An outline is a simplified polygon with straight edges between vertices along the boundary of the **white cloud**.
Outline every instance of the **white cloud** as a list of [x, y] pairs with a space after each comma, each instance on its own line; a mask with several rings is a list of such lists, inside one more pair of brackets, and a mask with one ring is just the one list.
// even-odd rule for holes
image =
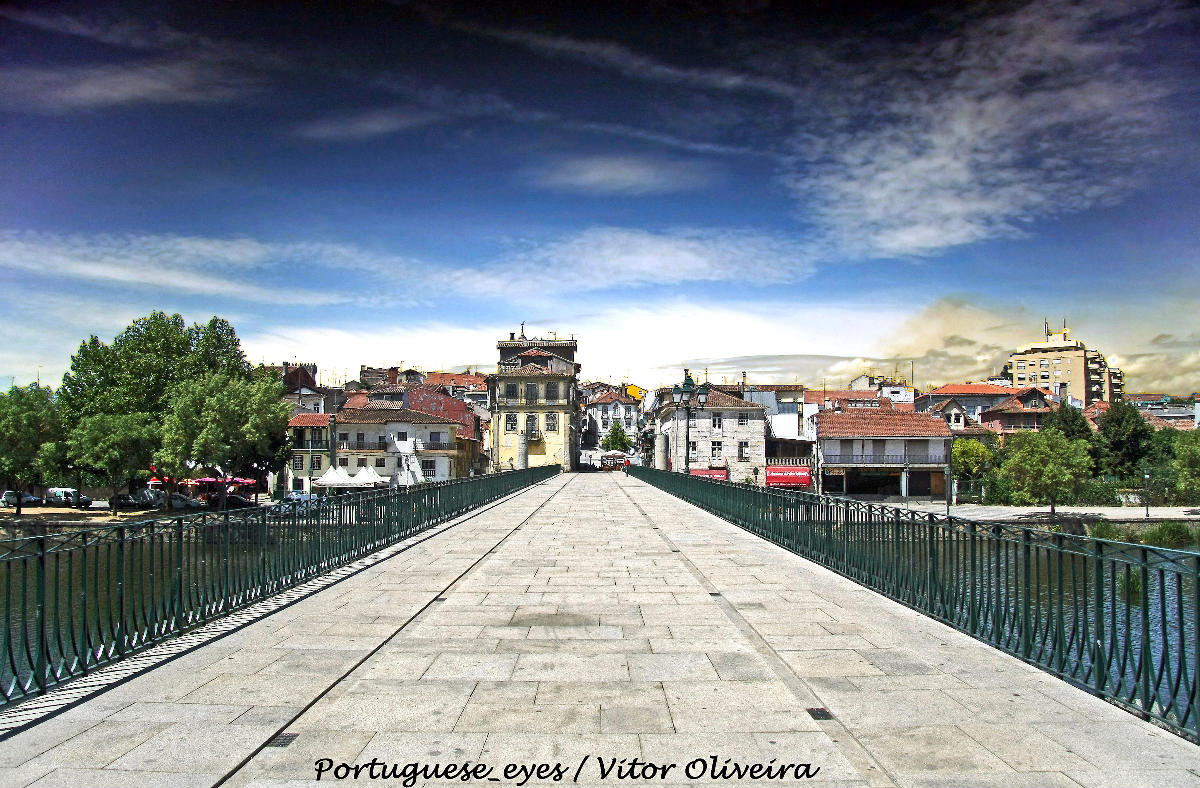
[[806, 249], [788, 237], [749, 230], [683, 228], [661, 232], [615, 227], [597, 227], [556, 239], [513, 253], [493, 264], [443, 272], [442, 278], [458, 292], [481, 295], [503, 291], [520, 301], [524, 296], [535, 300], [554, 292], [573, 292], [688, 282], [745, 281], [773, 282], [796, 281], [811, 275], [813, 268]]
[[442, 115], [420, 108], [402, 107], [370, 110], [356, 114], [315, 120], [302, 125], [294, 131], [297, 136], [315, 141], [336, 142], [354, 142], [425, 126], [442, 120]]
[[[704, 358], [743, 353], [747, 348], [745, 336], [756, 336], [755, 349], [785, 354], [798, 348], [831, 345], [865, 351], [879, 341], [893, 315], [890, 309], [881, 313], [879, 323], [865, 323], [854, 308], [816, 306], [806, 313], [806, 320], [796, 320], [794, 304], [737, 304], [664, 300], [652, 307], [610, 305], [558, 325], [529, 323], [526, 327], [527, 336], [548, 336], [553, 329], [564, 339], [573, 334], [578, 341], [584, 379], [626, 379], [648, 387], [675, 382], [682, 377], [681, 368], [690, 364], [702, 375]], [[250, 358], [315, 360], [329, 380], [356, 376], [359, 365], [410, 365], [429, 370], [468, 366], [495, 372], [496, 356], [495, 343], [517, 328], [518, 318], [511, 323], [477, 323], [468, 328], [458, 323], [426, 322], [396, 325], [367, 333], [329, 326], [281, 327], [243, 334], [243, 343]], [[719, 330], [735, 324], [739, 331]]]
[[629, 78], [683, 85], [710, 90], [734, 92], [751, 92], [786, 98], [795, 98], [800, 92], [795, 84], [746, 71], [718, 68], [695, 68], [675, 66], [633, 51], [623, 45], [609, 41], [583, 41], [562, 36], [553, 36], [514, 30], [484, 29], [464, 26], [459, 29], [481, 34], [544, 54], [565, 57], [578, 61], [613, 69]]
[[535, 185], [548, 189], [598, 195], [639, 195], [698, 190], [712, 184], [715, 174], [711, 167], [700, 162], [627, 155], [589, 155], [583, 156], [559, 157], [530, 170], [529, 176]]
[[256, 283], [249, 270], [278, 261], [279, 249], [248, 239], [219, 239], [172, 236], [54, 236], [32, 233], [0, 232], [0, 267], [33, 276], [125, 286], [157, 292], [196, 295], [270, 304], [313, 305], [348, 301], [347, 296]]

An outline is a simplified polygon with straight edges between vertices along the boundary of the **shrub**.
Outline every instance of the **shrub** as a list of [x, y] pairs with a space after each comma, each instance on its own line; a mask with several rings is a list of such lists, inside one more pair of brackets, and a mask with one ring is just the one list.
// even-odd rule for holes
[[1178, 521], [1167, 521], [1142, 532], [1141, 536], [1143, 544], [1175, 549], [1189, 548], [1196, 544], [1196, 535], [1186, 524]]
[[1131, 528], [1121, 528], [1109, 521], [1101, 520], [1093, 523], [1089, 527], [1089, 535], [1093, 538], [1125, 542], [1136, 543], [1140, 540]]
[[1090, 479], [1081, 483], [1080, 487], [1072, 502], [1076, 505], [1089, 506], [1121, 506], [1121, 500], [1118, 494], [1116, 483], [1096, 479]]
[[984, 491], [983, 503], [989, 505], [1008, 505], [1012, 504], [1013, 491], [1011, 481], [1001, 473], [993, 471], [987, 474], [983, 479]]

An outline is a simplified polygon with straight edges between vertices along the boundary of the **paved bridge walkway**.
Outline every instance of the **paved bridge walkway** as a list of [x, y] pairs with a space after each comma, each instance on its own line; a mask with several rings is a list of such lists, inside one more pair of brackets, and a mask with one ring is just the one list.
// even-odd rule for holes
[[[497, 785], [519, 785], [521, 778], [502, 776], [505, 764], [562, 763], [581, 785], [638, 784], [601, 778], [597, 758], [679, 764], [655, 784], [711, 784], [711, 768], [687, 764], [716, 754], [719, 763], [805, 763], [820, 769], [809, 785], [1200, 786], [1200, 748], [620, 473], [560, 476], [462, 520], [431, 539], [0, 743], [0, 786], [285, 786], [314, 784], [316, 760], [330, 759], [323, 782], [334, 782], [337, 764], [481, 762], [493, 767]], [[286, 747], [263, 746], [281, 731], [297, 735]], [[815, 719], [808, 709], [826, 709], [832, 719]], [[546, 774], [525, 784], [554, 784]], [[365, 769], [354, 784], [370, 784]]]

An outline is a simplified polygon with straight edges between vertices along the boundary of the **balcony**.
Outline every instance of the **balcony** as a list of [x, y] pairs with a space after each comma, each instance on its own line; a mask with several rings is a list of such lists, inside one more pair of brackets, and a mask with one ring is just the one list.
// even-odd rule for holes
[[301, 441], [292, 441], [292, 447], [294, 450], [327, 451], [329, 447], [329, 440], [303, 440]]
[[924, 465], [944, 465], [947, 461], [944, 454], [915, 455], [893, 454], [881, 454], [870, 453], [866, 454], [828, 454], [823, 456], [822, 460], [825, 465], [887, 465], [902, 466], [906, 464], [911, 466]]
[[527, 441], [533, 442], [540, 441], [544, 439], [543, 433], [539, 430], [527, 430], [525, 434]]
[[338, 449], [341, 451], [388, 451], [386, 440], [366, 441], [348, 440], [348, 441], [338, 441]]
[[[805, 466], [809, 467], [813, 466], [815, 462], [815, 458], [811, 457], [766, 457], [766, 464], [776, 466]], [[742, 461], [749, 461], [747, 459]]]
[[428, 441], [417, 439], [414, 442], [414, 450], [419, 452], [424, 451], [456, 451], [456, 446], [455, 442], [435, 441]]

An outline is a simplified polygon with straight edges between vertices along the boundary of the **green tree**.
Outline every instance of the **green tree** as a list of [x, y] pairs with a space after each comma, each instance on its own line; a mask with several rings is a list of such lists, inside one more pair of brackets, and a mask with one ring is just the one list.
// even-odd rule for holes
[[1123, 402], [1115, 402], [1098, 420], [1097, 444], [1099, 448], [1098, 458], [1104, 471], [1125, 479], [1141, 479], [1142, 466], [1151, 449], [1153, 429], [1134, 405]]
[[126, 486], [149, 466], [155, 449], [159, 442], [159, 427], [146, 413], [99, 414], [85, 418], [70, 434], [68, 445], [68, 456], [78, 466], [88, 468], [102, 478], [106, 487], [111, 488], [110, 507], [116, 513], [116, 495], [121, 487]]
[[1177, 490], [1181, 500], [1189, 504], [1200, 498], [1200, 429], [1190, 431], [1179, 431], [1175, 441], [1173, 468], [1175, 472]]
[[286, 428], [292, 408], [281, 400], [281, 383], [269, 380], [250, 381], [224, 373], [214, 373], [197, 380], [188, 380], [177, 385], [170, 400], [170, 409], [163, 423], [162, 448], [154, 455], [161, 469], [172, 477], [184, 476], [197, 466], [222, 477], [248, 468], [269, 470], [278, 467], [286, 456]]
[[1088, 443], [1083, 440], [1069, 440], [1057, 429], [1038, 432], [1024, 432], [1011, 435], [1006, 442], [1007, 456], [1002, 467], [1002, 474], [1012, 483], [1014, 504], [1050, 503], [1052, 518], [1055, 514], [1057, 502], [1074, 494], [1082, 483], [1090, 477], [1091, 459], [1088, 452]]
[[952, 463], [958, 477], [962, 479], [978, 479], [992, 466], [996, 458], [993, 450], [980, 441], [973, 439], [959, 439], [954, 441], [952, 452]]
[[[51, 454], [43, 450], [43, 445], [61, 440], [61, 424], [51, 389], [34, 383], [24, 387], [13, 387], [6, 393], [0, 395], [0, 475], [11, 488], [19, 493], [35, 482], [48, 470], [47, 465], [52, 458]], [[16, 513], [21, 514], [21, 502], [18, 494]]]
[[1080, 410], [1068, 405], [1060, 405], [1052, 410], [1043, 421], [1043, 430], [1056, 429], [1063, 433], [1068, 440], [1085, 440], [1091, 443], [1094, 432]]
[[632, 445], [632, 440], [626, 432], [619, 421], [614, 420], [608, 432], [601, 442], [601, 448], [607, 451], [614, 451], [628, 452]]

